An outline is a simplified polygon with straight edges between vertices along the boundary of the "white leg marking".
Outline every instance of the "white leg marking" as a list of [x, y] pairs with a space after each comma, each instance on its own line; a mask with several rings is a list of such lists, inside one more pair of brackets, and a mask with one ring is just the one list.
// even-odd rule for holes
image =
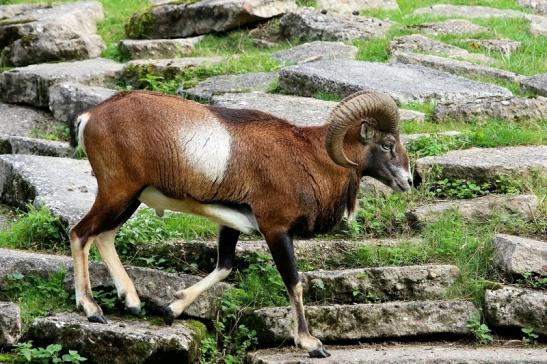
[[290, 295], [290, 299], [292, 304], [293, 320], [294, 338], [296, 346], [306, 350], [309, 352], [318, 349], [322, 347], [322, 343], [317, 339], [310, 334], [307, 327], [299, 327], [299, 319], [301, 314], [303, 320], [305, 321], [304, 308], [302, 294], [303, 296], [303, 290], [301, 282], [298, 282], [295, 287], [293, 295]]
[[185, 157], [194, 169], [205, 176], [212, 181], [220, 182], [222, 181], [230, 159], [231, 149], [231, 137], [228, 131], [219, 121], [212, 118], [199, 124], [195, 124], [180, 130], [179, 137], [182, 149]]
[[76, 125], [78, 133], [78, 142], [79, 144], [85, 152], [85, 148], [84, 141], [83, 136], [84, 138], [84, 131], [88, 121], [89, 121], [90, 114], [88, 113], [84, 113], [77, 118]]
[[140, 300], [133, 283], [123, 266], [115, 249], [114, 242], [117, 229], [104, 232], [98, 235], [95, 241], [97, 247], [103, 260], [109, 271], [114, 282], [117, 291], [120, 298], [124, 298], [126, 307], [140, 307]]
[[89, 275], [88, 264], [88, 256], [90, 247], [94, 237], [90, 237], [87, 243], [82, 249], [81, 241], [79, 238], [71, 239], [71, 248], [73, 260], [73, 264], [75, 287], [76, 306], [82, 308], [87, 317], [94, 315], [102, 316], [102, 311], [98, 305], [93, 300]]

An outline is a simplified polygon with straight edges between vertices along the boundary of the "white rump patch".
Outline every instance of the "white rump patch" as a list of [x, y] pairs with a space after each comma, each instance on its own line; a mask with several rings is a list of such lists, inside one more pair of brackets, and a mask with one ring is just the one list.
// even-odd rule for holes
[[184, 153], [184, 155], [194, 169], [205, 176], [212, 181], [220, 182], [222, 181], [230, 159], [231, 147], [231, 137], [229, 133], [221, 123], [214, 119], [204, 120], [202, 124], [195, 124], [188, 128], [181, 129], [179, 136]]
[[82, 114], [78, 117], [76, 122], [76, 126], [78, 133], [78, 143], [84, 151], [86, 153], [85, 148], [83, 136], [84, 136], [84, 130], [89, 120], [90, 114], [86, 112], [86, 113]]

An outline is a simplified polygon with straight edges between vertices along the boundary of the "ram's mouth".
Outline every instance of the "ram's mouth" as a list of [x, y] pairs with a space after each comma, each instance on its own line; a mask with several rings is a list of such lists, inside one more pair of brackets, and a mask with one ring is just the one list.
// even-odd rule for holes
[[410, 190], [411, 189], [411, 185], [407, 182], [402, 183], [398, 180], [393, 180], [391, 184], [389, 185], [394, 191], [401, 192], [405, 192]]

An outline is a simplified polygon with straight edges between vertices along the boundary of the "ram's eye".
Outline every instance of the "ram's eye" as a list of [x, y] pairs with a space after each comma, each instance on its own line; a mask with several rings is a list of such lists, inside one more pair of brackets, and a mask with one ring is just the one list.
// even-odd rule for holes
[[381, 148], [385, 151], [391, 151], [391, 150], [393, 146], [392, 144], [387, 143], [383, 143], [381, 146]]

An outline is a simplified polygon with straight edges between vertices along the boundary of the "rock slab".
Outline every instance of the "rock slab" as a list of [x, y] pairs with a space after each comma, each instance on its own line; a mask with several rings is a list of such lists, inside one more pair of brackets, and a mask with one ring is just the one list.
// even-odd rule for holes
[[23, 136], [28, 137], [32, 135], [33, 130], [46, 129], [55, 122], [52, 116], [48, 113], [41, 110], [29, 107], [0, 103], [0, 135], [7, 136]]
[[88, 323], [86, 318], [73, 313], [69, 313], [36, 319], [31, 325], [27, 336], [33, 340], [35, 344], [44, 345], [55, 343], [62, 344], [64, 348], [78, 351], [83, 356], [88, 358], [93, 363], [131, 364], [148, 363], [165, 363], [169, 362], [184, 363], [195, 363], [198, 359], [198, 354], [200, 342], [204, 335], [205, 327], [198, 323], [189, 324], [184, 322], [176, 322], [171, 326], [158, 326], [147, 322], [137, 321], [123, 321], [119, 319], [109, 318], [109, 324]]
[[61, 141], [54, 141], [42, 139], [22, 137], [20, 136], [10, 136], [6, 138], [0, 136], [0, 150], [2, 154], [21, 154], [45, 156], [66, 158], [72, 156], [74, 152], [69, 143]]
[[459, 35], [469, 33], [476, 33], [487, 32], [488, 28], [483, 27], [464, 19], [451, 19], [441, 22], [426, 23], [414, 26], [415, 28], [426, 34], [437, 35], [443, 35], [452, 34]]
[[452, 100], [496, 95], [511, 96], [511, 92], [504, 88], [459, 77], [443, 72], [416, 65], [392, 64], [345, 60], [334, 60], [330, 61], [319, 61], [285, 68], [280, 71], [279, 87], [288, 92], [303, 96], [312, 96], [320, 92], [330, 92], [341, 96], [345, 96], [361, 90], [371, 90], [385, 93], [393, 97], [397, 102], [404, 103], [415, 101], [423, 102]]
[[11, 103], [20, 103], [45, 108], [49, 106], [49, 88], [56, 83], [64, 81], [78, 82], [89, 85], [100, 86], [104, 86], [115, 82], [118, 78], [123, 66], [120, 64], [111, 60], [96, 58], [82, 61], [32, 65], [26, 67], [16, 68], [0, 73], [0, 97], [4, 102]]
[[530, 91], [538, 95], [542, 96], [547, 97], [547, 73], [543, 73], [545, 74], [540, 74], [530, 77], [521, 80], [520, 84], [522, 89], [526, 91]]
[[[336, 305], [328, 306], [306, 306], [305, 310], [311, 334], [325, 342], [379, 338], [413, 337], [438, 334], [466, 335], [470, 332], [466, 326], [468, 322], [478, 311], [471, 302], [459, 301], [411, 301], [409, 302], [393, 302], [377, 304]], [[260, 309], [243, 319], [247, 326], [256, 330], [259, 343], [279, 343], [292, 337], [292, 319], [290, 307], [269, 307]]]
[[543, 335], [547, 335], [547, 295], [546, 291], [539, 290], [539, 291], [508, 286], [495, 290], [486, 290], [485, 297], [485, 315], [489, 324], [497, 327], [508, 328], [533, 328], [535, 332]]
[[21, 336], [22, 327], [19, 307], [16, 304], [8, 302], [0, 302], [0, 347], [12, 346], [16, 344]]
[[305, 63], [318, 60], [347, 59], [354, 59], [358, 50], [356, 46], [350, 46], [340, 42], [315, 41], [306, 43], [284, 50], [273, 53], [271, 57], [285, 64], [290, 64]]
[[213, 32], [220, 32], [230, 30], [248, 24], [256, 23], [285, 13], [296, 9], [296, 4], [294, 0], [204, 0], [191, 3], [171, 3], [155, 6], [143, 13], [134, 14], [126, 27], [126, 32], [129, 38], [181, 38]]
[[68, 270], [72, 265], [72, 258], [67, 256], [63, 256], [48, 254], [42, 254], [26, 251], [0, 248], [0, 285], [5, 284], [7, 277], [12, 274], [17, 272], [27, 276], [37, 276], [46, 278], [61, 270]]
[[281, 33], [287, 38], [296, 38], [301, 40], [310, 41], [322, 40], [325, 41], [346, 41], [361, 38], [368, 39], [385, 35], [392, 24], [390, 22], [369, 17], [335, 14], [328, 13], [326, 14], [310, 8], [303, 8], [285, 15], [281, 18], [280, 23]]
[[96, 180], [91, 174], [91, 168], [87, 160], [80, 160], [39, 156], [23, 155], [0, 155], [0, 200], [10, 205], [24, 209], [28, 203], [32, 203], [36, 206], [45, 206], [55, 215], [60, 217], [63, 222], [70, 225], [80, 220], [89, 210], [95, 198], [96, 186]]
[[141, 39], [143, 40], [128, 39], [120, 41], [119, 46], [120, 51], [124, 57], [131, 60], [142, 59], [164, 59], [180, 57], [191, 53], [202, 38], [201, 35], [197, 37], [172, 39]]
[[317, 8], [324, 10], [350, 14], [364, 10], [372, 9], [395, 10], [399, 9], [397, 2], [394, 0], [317, 0]]
[[515, 275], [521, 275], [527, 273], [532, 273], [547, 276], [547, 242], [521, 237], [503, 234], [497, 234], [494, 239], [494, 262], [498, 268], [508, 274]]

